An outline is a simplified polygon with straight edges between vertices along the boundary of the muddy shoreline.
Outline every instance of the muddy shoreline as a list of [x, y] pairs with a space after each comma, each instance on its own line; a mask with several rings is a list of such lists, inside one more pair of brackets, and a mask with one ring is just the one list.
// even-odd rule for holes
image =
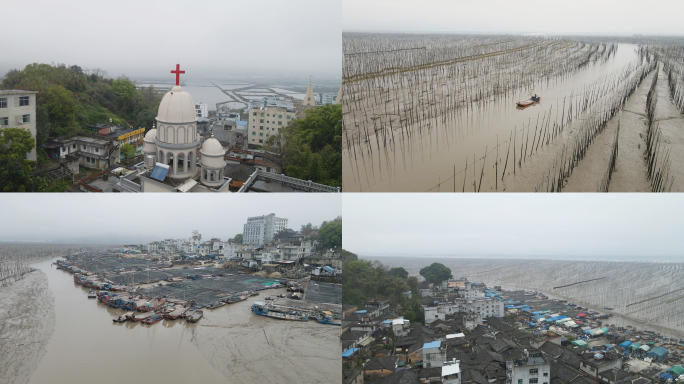
[[21, 384], [27, 383], [45, 354], [47, 345], [55, 329], [55, 316], [54, 297], [48, 286], [48, 278], [43, 272], [34, 269], [19, 280], [8, 286], [0, 289], [0, 382], [4, 383]]

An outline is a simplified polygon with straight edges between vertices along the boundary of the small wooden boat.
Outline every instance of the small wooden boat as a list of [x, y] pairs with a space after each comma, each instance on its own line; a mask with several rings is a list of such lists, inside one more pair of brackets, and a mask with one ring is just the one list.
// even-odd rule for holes
[[142, 321], [156, 314], [152, 312], [147, 312], [145, 313], [139, 314], [135, 314], [130, 317], [131, 320], [138, 322]]
[[177, 319], [180, 317], [182, 317], [189, 308], [187, 307], [177, 307], [176, 309], [171, 312], [162, 316], [165, 318], [173, 320]]
[[114, 322], [124, 322], [130, 319], [130, 317], [134, 315], [134, 312], [130, 311], [131, 312], [127, 312], [113, 319]]
[[186, 320], [189, 322], [195, 323], [196, 322], [203, 316], [203, 311], [201, 310], [197, 310], [191, 315], [186, 317]]
[[530, 98], [530, 99], [523, 101], [519, 101], [516, 103], [518, 107], [523, 107], [523, 108], [539, 102], [540, 102], [540, 97], [535, 95]]
[[163, 316], [155, 313], [150, 316], [146, 318], [141, 320], [140, 322], [147, 324], [153, 324], [163, 319]]
[[96, 293], [92, 290], [88, 293], [88, 298], [97, 298], [97, 297]]

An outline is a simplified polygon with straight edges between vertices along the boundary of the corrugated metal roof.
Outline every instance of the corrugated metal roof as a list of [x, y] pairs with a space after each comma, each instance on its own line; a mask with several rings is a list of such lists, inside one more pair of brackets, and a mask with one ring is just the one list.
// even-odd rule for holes
[[441, 341], [439, 340], [428, 343], [426, 343], [423, 345], [423, 349], [438, 348], [440, 348], [441, 344]]

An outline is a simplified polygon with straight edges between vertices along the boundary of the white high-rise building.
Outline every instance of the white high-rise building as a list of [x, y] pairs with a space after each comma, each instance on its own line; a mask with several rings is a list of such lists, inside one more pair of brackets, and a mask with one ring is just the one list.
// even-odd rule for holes
[[[35, 142], [36, 134], [36, 94], [39, 92], [20, 90], [0, 90], [0, 129], [5, 128], [22, 128], [28, 130]], [[34, 146], [26, 157], [29, 160], [36, 161], [36, 150]]]
[[195, 104], [196, 117], [200, 118], [207, 118], [208, 116], [208, 106], [202, 102]]
[[262, 245], [272, 240], [273, 240], [275, 234], [282, 230], [287, 228], [288, 219], [275, 217], [274, 213], [267, 215], [248, 218], [248, 222], [244, 225], [243, 234], [243, 244], [253, 244]]

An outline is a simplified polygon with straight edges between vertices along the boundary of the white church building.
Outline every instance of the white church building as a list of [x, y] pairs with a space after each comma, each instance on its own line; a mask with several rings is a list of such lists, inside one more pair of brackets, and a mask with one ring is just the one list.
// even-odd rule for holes
[[[213, 135], [203, 141], [197, 130], [197, 119], [196, 106], [190, 94], [179, 85], [179, 75], [186, 72], [180, 70], [178, 64], [176, 70], [170, 72], [176, 74], [176, 85], [162, 97], [158, 111], [156, 127], [146, 133], [143, 146], [144, 160], [142, 167], [121, 177], [115, 188], [123, 192], [230, 192], [229, 187], [232, 179], [224, 176], [225, 162], [224, 158], [226, 151]], [[257, 170], [243, 184], [238, 192], [291, 192], [295, 191], [312, 192], [341, 192], [339, 188]]]

